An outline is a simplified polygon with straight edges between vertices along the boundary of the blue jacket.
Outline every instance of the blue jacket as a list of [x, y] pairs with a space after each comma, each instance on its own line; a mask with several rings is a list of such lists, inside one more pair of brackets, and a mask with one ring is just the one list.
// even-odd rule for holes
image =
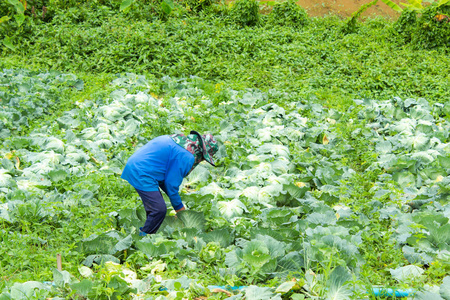
[[160, 187], [168, 196], [174, 209], [177, 210], [184, 207], [178, 192], [183, 179], [190, 172], [195, 160], [194, 155], [179, 145], [174, 142], [170, 136], [166, 135], [153, 139], [145, 145], [137, 150], [128, 160], [121, 177], [127, 181], [135, 188], [142, 191], [159, 191]]

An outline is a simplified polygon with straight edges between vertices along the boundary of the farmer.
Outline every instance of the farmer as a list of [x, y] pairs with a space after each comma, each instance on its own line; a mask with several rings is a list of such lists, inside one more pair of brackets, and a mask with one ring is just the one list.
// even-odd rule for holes
[[177, 134], [160, 136], [151, 140], [145, 145], [136, 151], [128, 160], [121, 177], [127, 181], [135, 188], [142, 200], [146, 212], [147, 218], [144, 226], [140, 228], [140, 235], [156, 233], [163, 221], [166, 215], [167, 208], [160, 191], [160, 187], [167, 194], [170, 199], [172, 205], [176, 212], [185, 210], [179, 194], [179, 188], [183, 180], [201, 161], [205, 160], [209, 163], [214, 166], [213, 155], [218, 151], [218, 146], [217, 142], [211, 134], [201, 135], [195, 131], [191, 131], [189, 135]]

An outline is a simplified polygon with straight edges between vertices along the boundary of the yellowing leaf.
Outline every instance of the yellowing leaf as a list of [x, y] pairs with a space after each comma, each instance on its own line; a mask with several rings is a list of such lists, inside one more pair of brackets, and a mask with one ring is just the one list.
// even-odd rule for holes
[[444, 177], [441, 175], [440, 175], [436, 178], [435, 182], [441, 182], [442, 181]]
[[9, 20], [10, 20], [10, 17], [8, 16], [4, 16], [0, 18], [0, 24]]
[[10, 37], [6, 36], [3, 40], [3, 45], [9, 49], [13, 51], [17, 50], [16, 49], [14, 45], [12, 44], [11, 39]]
[[300, 188], [304, 187], [307, 185], [303, 182], [295, 182], [295, 185]]
[[340, 217], [340, 214], [338, 213], [335, 214], [337, 219], [338, 221]]
[[325, 119], [331, 124], [333, 125], [336, 124], [336, 120], [329, 118]]
[[324, 144], [322, 145], [326, 145], [329, 144], [329, 141], [327, 137], [326, 136], [325, 134], [323, 137], [322, 143]]
[[390, 0], [382, 0], [383, 2], [393, 9], [393, 10], [401, 13], [403, 10], [402, 8], [392, 1]]
[[16, 160], [15, 165], [18, 170], [20, 167], [20, 160], [16, 155], [15, 160]]

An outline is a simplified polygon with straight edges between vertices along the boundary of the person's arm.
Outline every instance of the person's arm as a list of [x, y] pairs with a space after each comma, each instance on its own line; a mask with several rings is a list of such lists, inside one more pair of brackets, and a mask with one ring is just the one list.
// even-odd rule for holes
[[[169, 197], [173, 207], [174, 207], [175, 211], [178, 212], [184, 210], [185, 210], [185, 208], [181, 201], [181, 197], [180, 196], [179, 202], [181, 203], [182, 207], [178, 209], [175, 207], [179, 207], [177, 203], [178, 203], [177, 199], [175, 199], [175, 206], [174, 203], [173, 198], [170, 197], [168, 192], [164, 183], [159, 184], [160, 187]], [[178, 197], [179, 197], [178, 191], [177, 193]]]
[[184, 178], [192, 167], [194, 160], [193, 154], [184, 158], [176, 161], [170, 166], [166, 173], [166, 174], [162, 189], [168, 196], [175, 211], [181, 211], [185, 209], [180, 197], [179, 192], [179, 188]]

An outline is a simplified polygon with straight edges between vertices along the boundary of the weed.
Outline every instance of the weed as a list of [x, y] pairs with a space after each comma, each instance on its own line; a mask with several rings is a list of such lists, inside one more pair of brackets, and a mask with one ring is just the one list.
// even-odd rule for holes
[[257, 1], [253, 0], [238, 0], [233, 3], [230, 13], [231, 18], [238, 24], [242, 26], [254, 26], [258, 24], [260, 19], [259, 12], [259, 5]]
[[298, 5], [292, 0], [281, 2], [276, 4], [273, 9], [269, 16], [268, 22], [269, 24], [287, 26], [300, 27], [304, 26], [309, 23], [309, 18], [305, 10]]

